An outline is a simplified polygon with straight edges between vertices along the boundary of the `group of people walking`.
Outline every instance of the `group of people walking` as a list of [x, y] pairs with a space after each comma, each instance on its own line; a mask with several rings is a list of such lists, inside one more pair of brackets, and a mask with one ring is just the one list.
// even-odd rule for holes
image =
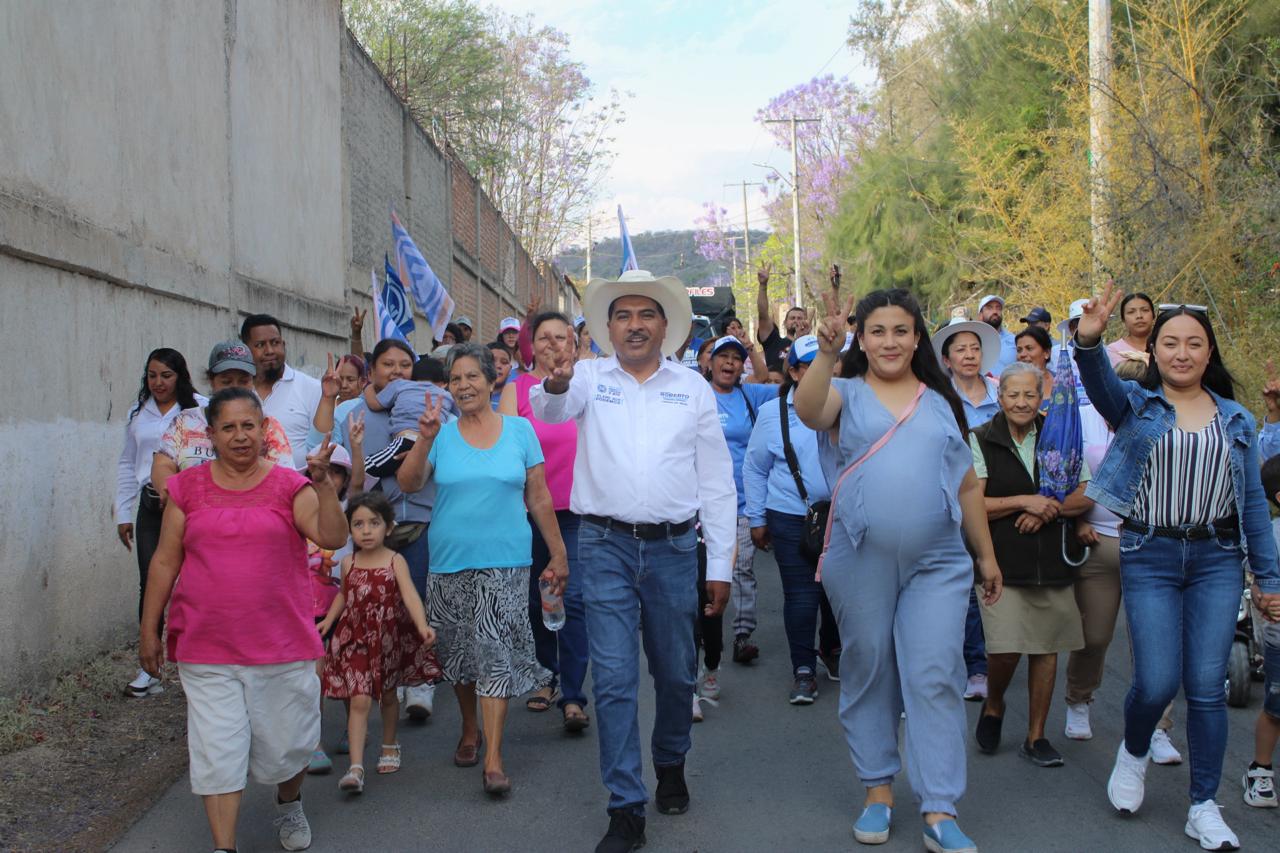
[[[462, 717], [454, 764], [482, 768], [481, 789], [497, 798], [513, 789], [502, 755], [509, 701], [524, 695], [530, 711], [558, 710], [566, 732], [596, 729], [609, 824], [596, 853], [629, 853], [645, 843], [647, 803], [638, 715], [642, 647], [654, 685], [654, 806], [664, 815], [691, 808], [684, 765], [702, 701], [719, 699], [722, 654], [746, 665], [757, 656], [755, 550], [772, 549], [780, 573], [794, 706], [816, 702], [820, 667], [839, 688], [838, 712], [864, 797], [851, 827], [859, 843], [885, 843], [894, 827], [893, 779], [903, 770], [899, 728], [926, 849], [940, 853], [978, 850], [956, 818], [966, 784], [966, 698], [983, 702], [974, 737], [981, 752], [998, 753], [1013, 673], [1027, 655], [1029, 726], [1017, 752], [1041, 768], [1063, 764], [1047, 733], [1059, 652], [1069, 652], [1066, 738], [1091, 738], [1089, 707], [1123, 602], [1134, 649], [1134, 678], [1107, 796], [1122, 813], [1140, 809], [1147, 762], [1180, 758], [1167, 735], [1170, 705], [1180, 687], [1186, 697], [1191, 783], [1186, 832], [1206, 850], [1239, 847], [1216, 805], [1227, 731], [1223, 683], [1247, 562], [1260, 615], [1280, 621], [1280, 566], [1267, 501], [1280, 502], [1280, 456], [1266, 467], [1253, 417], [1237, 401], [1205, 310], [1112, 292], [1073, 304], [1068, 321], [1069, 389], [1039, 307], [1016, 336], [1003, 327], [1003, 299], [984, 297], [976, 321], [956, 321], [932, 333], [908, 290], [875, 291], [858, 300], [827, 292], [820, 322], [793, 308], [780, 330], [770, 317], [762, 270], [757, 342], [733, 319], [691, 370], [678, 359], [690, 342], [691, 305], [681, 281], [637, 271], [587, 285], [581, 318], [532, 309], [487, 346], [471, 340], [471, 320], [458, 317], [436, 359], [389, 338], [362, 352], [360, 313], [352, 316], [353, 348], [315, 380], [289, 366], [282, 324], [266, 314], [245, 318], [239, 339], [216, 344], [208, 361], [209, 399], [197, 394], [182, 354], [163, 348], [149, 354], [120, 460], [116, 507], [121, 542], [138, 553], [141, 669], [126, 690], [139, 698], [162, 689], [163, 661], [174, 661], [187, 698], [192, 791], [203, 798], [215, 849], [233, 852], [239, 803], [248, 778], [275, 786], [280, 844], [293, 851], [312, 843], [301, 800], [304, 776], [333, 766], [320, 738], [322, 696], [346, 704], [344, 792], [363, 792], [368, 719], [376, 700], [383, 717], [377, 774], [399, 770], [398, 716], [429, 717], [436, 683], [451, 685]], [[1055, 496], [1042, 495], [1039, 444], [1054, 410], [1045, 398], [1077, 398], [1084, 438], [1078, 477]], [[1280, 632], [1267, 628], [1269, 688], [1243, 796], [1252, 806], [1276, 805], [1270, 758], [1280, 732]], [[1269, 439], [1280, 445], [1280, 380], [1267, 388]], [[1126, 334], [1104, 349], [1100, 339], [1119, 308]]]

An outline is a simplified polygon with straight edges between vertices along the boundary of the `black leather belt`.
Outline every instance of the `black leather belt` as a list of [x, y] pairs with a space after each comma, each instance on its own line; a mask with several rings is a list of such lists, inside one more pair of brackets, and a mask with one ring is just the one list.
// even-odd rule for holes
[[1125, 519], [1123, 523], [1124, 528], [1140, 535], [1151, 535], [1182, 540], [1202, 540], [1225, 535], [1229, 538], [1239, 538], [1239, 524], [1238, 517], [1234, 515], [1226, 517], [1205, 525], [1189, 525], [1174, 527], [1154, 526], [1135, 519]]
[[600, 516], [586, 514], [581, 517], [586, 522], [605, 528], [607, 530], [614, 530], [631, 535], [634, 539], [655, 540], [682, 535], [692, 529], [694, 525], [694, 520], [690, 519], [683, 522], [641, 523], [633, 523]]

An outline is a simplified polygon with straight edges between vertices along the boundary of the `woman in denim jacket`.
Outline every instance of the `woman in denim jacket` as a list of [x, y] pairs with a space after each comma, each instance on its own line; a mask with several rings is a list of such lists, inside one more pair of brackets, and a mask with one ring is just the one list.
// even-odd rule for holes
[[1258, 445], [1252, 415], [1233, 399], [1233, 382], [1220, 357], [1211, 325], [1202, 310], [1183, 305], [1160, 312], [1148, 345], [1152, 355], [1146, 376], [1139, 382], [1118, 380], [1100, 343], [1107, 321], [1122, 296], [1109, 285], [1102, 297], [1090, 300], [1077, 330], [1075, 356], [1083, 384], [1099, 413], [1115, 428], [1115, 441], [1087, 490], [1087, 495], [1124, 519], [1120, 544], [1122, 587], [1134, 658], [1133, 682], [1125, 703], [1125, 733], [1108, 786], [1108, 798], [1121, 813], [1132, 813], [1141, 806], [1152, 731], [1181, 683], [1187, 700], [1191, 805], [1184, 831], [1207, 849], [1237, 849], [1238, 839], [1225, 824], [1213, 799], [1219, 786], [1228, 726], [1223, 685], [1241, 591], [1246, 556], [1267, 599], [1280, 592], [1280, 568], [1261, 482]]

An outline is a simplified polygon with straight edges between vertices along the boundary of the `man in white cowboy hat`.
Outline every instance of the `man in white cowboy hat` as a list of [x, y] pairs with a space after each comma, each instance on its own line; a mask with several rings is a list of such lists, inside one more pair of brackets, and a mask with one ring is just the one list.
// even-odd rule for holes
[[1002, 327], [1004, 303], [1004, 298], [995, 294], [988, 294], [980, 300], [978, 308], [979, 319], [996, 331], [1000, 342], [1000, 350], [993, 371], [996, 376], [1008, 365], [1016, 361], [1016, 345], [1014, 333]]
[[616, 281], [592, 280], [582, 300], [588, 328], [603, 357], [576, 363], [569, 347], [558, 353], [552, 374], [529, 393], [534, 416], [549, 423], [577, 420], [579, 435], [570, 509], [582, 517], [579, 547], [592, 668], [602, 779], [609, 792], [610, 827], [596, 853], [628, 853], [644, 843], [644, 810], [649, 795], [643, 779], [638, 714], [640, 628], [656, 694], [652, 750], [658, 782], [655, 798], [659, 812], [678, 815], [689, 808], [683, 761], [691, 743], [692, 704], [696, 670], [694, 624], [698, 607], [697, 524], [700, 520], [707, 556], [708, 617], [722, 613], [729, 594], [736, 530], [736, 493], [732, 465], [712, 391], [702, 376], [667, 358], [685, 341], [691, 326], [691, 304], [680, 280], [630, 269]]

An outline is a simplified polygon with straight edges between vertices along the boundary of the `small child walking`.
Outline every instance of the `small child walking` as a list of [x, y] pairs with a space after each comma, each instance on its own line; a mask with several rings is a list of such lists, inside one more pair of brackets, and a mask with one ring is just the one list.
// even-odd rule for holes
[[341, 588], [319, 629], [322, 635], [334, 628], [324, 666], [323, 687], [327, 697], [349, 700], [348, 734], [351, 765], [338, 784], [341, 790], [357, 794], [363, 791], [365, 778], [363, 755], [373, 698], [379, 698], [384, 734], [376, 770], [381, 774], [397, 772], [401, 764], [400, 746], [395, 736], [399, 709], [396, 687], [438, 682], [443, 677], [433, 650], [435, 632], [427, 623], [424, 605], [413, 584], [404, 558], [385, 546], [385, 540], [394, 522], [393, 510], [384, 495], [372, 491], [351, 497], [346, 512], [355, 549], [341, 564]]

